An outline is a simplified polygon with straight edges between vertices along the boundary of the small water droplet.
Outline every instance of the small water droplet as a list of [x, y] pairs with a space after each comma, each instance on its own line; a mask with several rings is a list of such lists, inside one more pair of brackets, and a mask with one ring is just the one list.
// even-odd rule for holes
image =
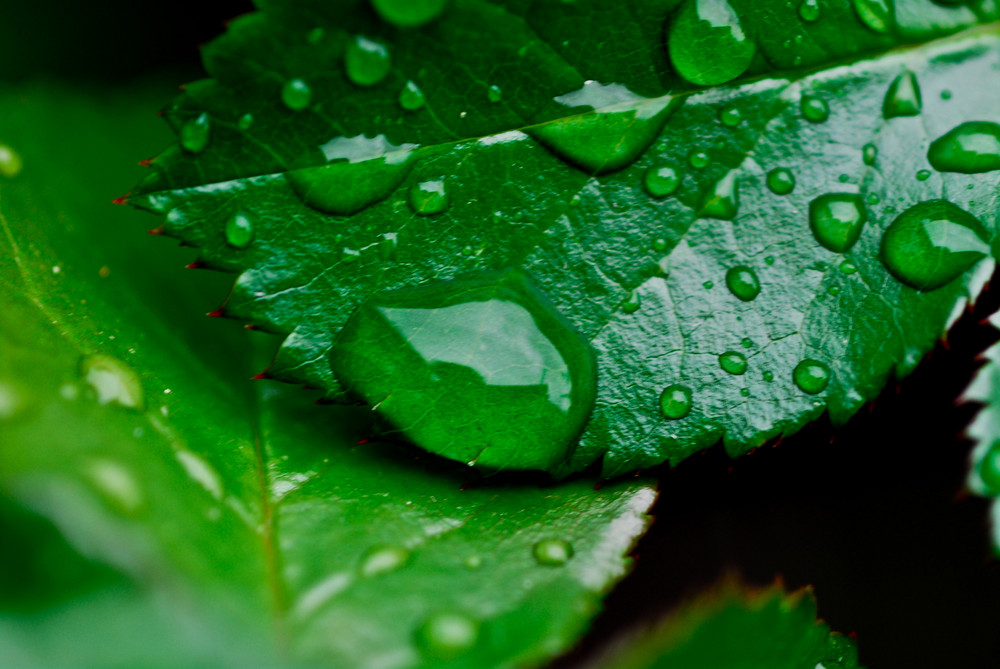
[[887, 33], [891, 28], [893, 21], [893, 11], [889, 0], [853, 0], [854, 8], [857, 15], [864, 24], [870, 29], [878, 33]]
[[774, 374], [773, 372], [769, 370], [765, 370], [762, 375], [763, 379], [767, 382], [772, 382], [774, 378]]
[[380, 234], [377, 242], [380, 257], [384, 260], [390, 260], [395, 257], [398, 245], [398, 233], [394, 232]]
[[748, 337], [744, 337], [741, 341], [741, 346], [748, 349], [753, 347], [754, 345], [753, 341]]
[[652, 248], [656, 251], [664, 251], [669, 247], [668, 241], [664, 238], [656, 238], [652, 244]]
[[1000, 440], [992, 444], [985, 455], [976, 466], [976, 470], [988, 493], [995, 496], [1000, 495]]
[[877, 158], [877, 148], [871, 143], [864, 145], [862, 152], [862, 158], [865, 165], [870, 166], [874, 165]]
[[303, 79], [295, 78], [286, 82], [283, 86], [281, 92], [281, 97], [282, 101], [287, 108], [293, 111], [302, 110], [308, 106], [312, 97], [312, 91], [309, 85]]
[[841, 290], [841, 287], [836, 285], [832, 285], [827, 288], [828, 294], [832, 296], [836, 296], [840, 294]]
[[915, 116], [920, 114], [922, 106], [921, 93], [919, 85], [915, 76], [912, 72], [906, 71], [896, 77], [890, 85], [883, 103], [883, 116], [887, 119], [896, 117]]
[[764, 257], [764, 260], [765, 264], [770, 266], [774, 264], [775, 260], [774, 256], [769, 256]]
[[738, 109], [730, 107], [723, 110], [720, 115], [720, 120], [722, 124], [730, 128], [734, 128], [740, 125], [743, 119], [741, 113]]
[[23, 161], [19, 154], [6, 144], [0, 144], [0, 175], [6, 178], [12, 178], [18, 175], [21, 171], [23, 167]]
[[683, 78], [696, 85], [717, 85], [731, 80], [746, 72], [756, 54], [756, 46], [743, 29], [740, 18], [726, 0], [688, 0], [670, 20], [668, 39], [668, 52], [673, 67]]
[[698, 214], [701, 218], [713, 218], [723, 220], [731, 220], [735, 218], [738, 212], [739, 204], [739, 198], [737, 176], [737, 170], [732, 170], [717, 182], [713, 186], [702, 198]]
[[790, 193], [794, 190], [796, 184], [794, 176], [791, 171], [785, 168], [775, 168], [768, 172], [766, 179], [767, 187], [774, 193], [778, 195], [786, 195]]
[[446, 211], [449, 205], [449, 197], [445, 185], [444, 177], [417, 183], [412, 186], [409, 192], [409, 203], [414, 212], [419, 215], [428, 216], [438, 214]]
[[761, 291], [759, 280], [755, 272], [750, 268], [746, 266], [736, 266], [727, 271], [726, 276], [726, 284], [731, 293], [742, 301], [751, 301], [755, 299]]
[[963, 123], [931, 143], [928, 152], [928, 160], [937, 171], [971, 174], [981, 173], [1000, 169], [1000, 124], [980, 121]]
[[538, 564], [543, 566], [556, 567], [564, 565], [572, 558], [574, 551], [572, 544], [564, 539], [552, 538], [542, 540], [536, 543], [533, 548], [533, 555]]
[[244, 113], [237, 121], [237, 128], [241, 131], [246, 131], [252, 126], [254, 122], [254, 116], [250, 113]]
[[483, 564], [483, 560], [481, 556], [477, 555], [471, 555], [466, 558], [464, 562], [464, 566], [468, 569], [473, 570], [480, 568]]
[[502, 99], [503, 96], [501, 88], [497, 85], [494, 84], [489, 87], [487, 94], [488, 100], [492, 103], [499, 103]]
[[174, 453], [176, 459], [191, 479], [197, 483], [213, 497], [218, 500], [223, 497], [223, 487], [222, 480], [219, 474], [205, 459], [191, 451], [185, 450], [179, 450]]
[[416, 643], [424, 655], [435, 660], [451, 660], [467, 653], [476, 645], [479, 631], [479, 624], [467, 615], [457, 612], [439, 612], [429, 617], [416, 631]]
[[990, 253], [987, 231], [974, 216], [945, 200], [934, 200], [915, 205], [902, 213], [889, 225], [882, 238], [881, 259], [891, 274], [905, 284], [922, 291], [934, 290], [954, 280]]
[[117, 359], [107, 355], [97, 354], [82, 358], [80, 372], [83, 379], [95, 392], [98, 403], [102, 405], [113, 403], [129, 409], [142, 410], [144, 406], [144, 395], [141, 381], [137, 373], [130, 367]]
[[414, 111], [423, 107], [426, 102], [426, 98], [423, 92], [413, 80], [408, 80], [400, 92], [398, 100], [401, 107], [406, 110], [410, 111]]
[[21, 413], [26, 403], [21, 393], [11, 384], [0, 382], [0, 421], [4, 421], [12, 419], [16, 416]]
[[352, 264], [359, 260], [361, 256], [361, 252], [360, 250], [347, 247], [343, 247], [340, 256], [340, 261], [345, 264]]
[[719, 356], [718, 360], [721, 368], [728, 373], [735, 375], [743, 375], [747, 370], [747, 359], [743, 354], [736, 351], [727, 351]]
[[917, 172], [915, 176], [918, 181], [925, 181], [931, 177], [931, 171], [924, 169], [922, 169]]
[[197, 154], [204, 150], [208, 144], [210, 137], [210, 120], [207, 113], [202, 113], [197, 117], [186, 122], [181, 126], [179, 134], [179, 140], [183, 149], [191, 153]]
[[702, 169], [709, 165], [710, 160], [708, 154], [702, 151], [697, 151], [693, 150], [689, 153], [688, 160], [690, 166], [696, 169]]
[[404, 547], [396, 545], [381, 545], [373, 547], [366, 552], [362, 558], [359, 567], [359, 573], [365, 577], [371, 577], [395, 571], [405, 566], [410, 559], [410, 551]]
[[844, 261], [840, 263], [839, 268], [842, 273], [846, 275], [850, 275], [856, 273], [858, 269], [857, 265], [852, 262], [848, 260], [844, 260]]
[[816, 394], [825, 390], [829, 383], [830, 377], [830, 371], [827, 365], [821, 362], [811, 359], [804, 359], [796, 365], [793, 371], [793, 379], [796, 385], [803, 391], [809, 394]]
[[808, 22], [816, 22], [820, 17], [821, 12], [819, 2], [818, 0], [802, 0], [798, 8], [798, 12], [801, 19]]
[[448, 0], [372, 0], [373, 6], [383, 19], [397, 26], [405, 28], [419, 26], [427, 23], [439, 16], [447, 5]]
[[254, 239], [255, 231], [252, 221], [243, 213], [236, 213], [228, 219], [225, 228], [225, 234], [226, 240], [229, 245], [239, 249], [244, 249], [248, 247]]
[[850, 176], [848, 174], [844, 173], [839, 175], [838, 180], [841, 183], [846, 183], [850, 180]]
[[360, 35], [354, 38], [348, 45], [345, 56], [345, 67], [348, 77], [356, 84], [360, 86], [372, 86], [383, 80], [388, 74], [391, 68], [391, 62], [389, 52], [385, 45]]
[[952, 97], [952, 92], [949, 90], [945, 89], [940, 92], [940, 95], [941, 99], [946, 100], [950, 100]]
[[801, 97], [800, 107], [802, 115], [807, 121], [814, 123], [820, 123], [826, 121], [829, 116], [829, 107], [827, 102], [822, 98], [812, 95], [805, 95]]
[[675, 420], [683, 418], [689, 414], [692, 408], [692, 391], [688, 387], [677, 384], [666, 386], [660, 396], [660, 407], [663, 414], [667, 419]]
[[667, 197], [676, 191], [681, 181], [681, 175], [673, 166], [667, 165], [659, 165], [648, 168], [644, 175], [644, 186], [646, 190], [652, 197], [659, 198]]
[[632, 314], [639, 310], [641, 306], [641, 298], [637, 291], [633, 290], [626, 301], [622, 305], [622, 311], [627, 314]]
[[880, 196], [876, 193], [873, 192], [866, 195], [865, 200], [867, 204], [872, 205], [877, 205], [881, 200]]
[[98, 490], [104, 498], [121, 512], [127, 515], [133, 515], [143, 508], [145, 500], [142, 489], [129, 469], [120, 463], [104, 459], [92, 460], [83, 470], [87, 477]]
[[714, 286], [714, 282], [710, 281], [706, 281], [701, 285], [707, 290], [711, 290]]
[[809, 214], [810, 227], [817, 241], [824, 247], [836, 253], [845, 253], [856, 243], [860, 236], [867, 218], [867, 212], [858, 194], [832, 193], [817, 197], [810, 203]]
[[741, 388], [739, 392], [742, 397], [749, 397], [750, 393], [749, 389], [745, 388]]

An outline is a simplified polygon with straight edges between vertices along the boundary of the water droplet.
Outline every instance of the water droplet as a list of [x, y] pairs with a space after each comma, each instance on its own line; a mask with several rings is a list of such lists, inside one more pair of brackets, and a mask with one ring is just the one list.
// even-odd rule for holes
[[775, 168], [768, 172], [766, 179], [767, 187], [774, 193], [778, 195], [786, 195], [790, 193], [794, 190], [796, 184], [794, 176], [789, 169], [782, 168]]
[[941, 99], [946, 100], [950, 100], [952, 97], [952, 92], [949, 90], [945, 89], [940, 92], [940, 95]]
[[281, 97], [282, 101], [287, 108], [293, 111], [302, 110], [308, 106], [312, 97], [312, 91], [309, 85], [303, 79], [295, 78], [286, 82], [281, 89]]
[[765, 264], [770, 266], [774, 264], [775, 260], [774, 256], [769, 256], [764, 257], [764, 260]]
[[226, 240], [229, 245], [239, 249], [244, 249], [248, 247], [254, 239], [255, 231], [252, 221], [243, 213], [238, 213], [229, 218], [225, 227], [225, 234]]
[[754, 345], [753, 341], [748, 337], [744, 337], [741, 341], [741, 346], [748, 349], [753, 347]]
[[727, 108], [721, 112], [720, 117], [721, 123], [726, 126], [732, 128], [739, 126], [742, 121], [742, 116], [739, 110], [735, 108]]
[[688, 161], [691, 166], [696, 169], [703, 169], [710, 163], [709, 157], [706, 152], [692, 150], [689, 154]]
[[639, 310], [641, 303], [641, 298], [637, 291], [633, 290], [626, 301], [622, 305], [622, 311], [627, 314], [632, 314]]
[[735, 351], [727, 351], [719, 356], [718, 360], [721, 368], [728, 373], [735, 375], [743, 375], [747, 370], [747, 359], [743, 354]]
[[652, 248], [657, 251], [664, 251], [669, 247], [668, 241], [664, 238], [656, 238], [652, 244]]
[[710, 281], [706, 281], [701, 285], [707, 290], [711, 290], [714, 286], [714, 282]]
[[412, 185], [409, 194], [409, 203], [415, 213], [426, 216], [438, 214], [443, 212], [449, 207], [449, 199], [443, 176], [442, 178], [422, 182]]
[[934, 200], [915, 205], [902, 213], [889, 225], [882, 238], [881, 258], [891, 274], [900, 281], [918, 290], [927, 291], [941, 287], [958, 277], [990, 253], [987, 231], [977, 219], [967, 212], [945, 200]]
[[765, 370], [762, 375], [763, 379], [767, 382], [772, 382], [774, 378], [774, 374], [773, 372], [769, 370]]
[[906, 116], [916, 116], [920, 114], [922, 105], [920, 88], [915, 75], [909, 70], [895, 77], [888, 90], [883, 105], [883, 116], [887, 119]]
[[745, 388], [741, 388], [739, 392], [742, 397], [749, 397], [750, 393], [749, 389]]
[[435, 660], [450, 660], [465, 654], [476, 645], [479, 631], [479, 624], [467, 615], [457, 612], [440, 612], [429, 617], [416, 631], [416, 643], [424, 655]]
[[141, 380], [135, 371], [124, 363], [111, 356], [96, 354], [81, 359], [80, 372], [84, 380], [95, 392], [98, 403], [102, 405], [114, 403], [126, 408], [140, 410], [144, 408], [144, 395]]
[[844, 261], [840, 263], [839, 268], [842, 273], [846, 275], [850, 275], [856, 273], [858, 269], [857, 265], [852, 262], [848, 260], [844, 260]]
[[699, 218], [713, 218], [723, 220], [731, 220], [735, 218], [738, 212], [739, 204], [737, 170], [733, 170], [713, 185], [712, 189], [706, 193], [702, 199], [698, 213]]
[[877, 148], [871, 143], [864, 145], [862, 152], [862, 159], [865, 165], [870, 166], [874, 165], [877, 157]]
[[878, 194], [873, 192], [866, 195], [865, 200], [867, 204], [872, 205], [877, 205], [881, 200]]
[[501, 88], [497, 85], [491, 85], [487, 92], [488, 100], [492, 103], [499, 103], [503, 97]]
[[365, 577], [371, 577], [398, 570], [408, 563], [410, 556], [410, 551], [404, 547], [395, 545], [383, 545], [373, 547], [365, 553], [359, 566], [359, 573]]
[[84, 469], [85, 474], [106, 500], [116, 507], [119, 511], [128, 515], [133, 515], [143, 508], [145, 500], [142, 489], [128, 468], [121, 464], [110, 460], [100, 459], [90, 462]]
[[732, 80], [745, 72], [750, 65], [756, 52], [755, 44], [744, 31], [738, 15], [725, 0], [688, 0], [674, 16], [669, 27], [668, 46], [669, 57], [674, 68], [683, 78], [696, 85], [716, 85]]
[[808, 22], [812, 22], [817, 21], [820, 17], [821, 12], [818, 0], [802, 0], [798, 8], [798, 12], [801, 19]]
[[1000, 495], [1000, 440], [992, 444], [983, 458], [982, 458], [975, 469], [990, 495]]
[[190, 478], [198, 484], [217, 500], [223, 497], [223, 487], [222, 480], [219, 474], [205, 459], [191, 451], [185, 450], [179, 450], [174, 453], [176, 459]]
[[400, 106], [404, 109], [410, 111], [414, 111], [423, 107], [426, 102], [426, 98], [422, 90], [412, 80], [408, 80], [401, 90], [398, 98]]
[[820, 123], [826, 121], [829, 116], [829, 107], [827, 103], [824, 99], [811, 95], [805, 95], [801, 98], [800, 107], [802, 115], [807, 121], [814, 123]]
[[[469, 275], [463, 278], [374, 294], [358, 308], [338, 335], [330, 357], [333, 371], [344, 386], [368, 402], [391, 425], [404, 426], [403, 434], [420, 447], [452, 459], [490, 469], [546, 469], [563, 460], [575, 444], [593, 408], [596, 395], [596, 362], [589, 344], [522, 272], [510, 270]], [[426, 411], [429, 406], [456, 406], [454, 411]]]
[[832, 296], [836, 296], [840, 294], [841, 290], [841, 287], [836, 285], [832, 285], [827, 288], [828, 294]]
[[348, 77], [356, 84], [360, 86], [372, 86], [383, 80], [389, 74], [391, 63], [389, 52], [383, 44], [359, 35], [354, 38], [348, 45], [345, 56], [345, 67]]
[[24, 399], [14, 386], [0, 381], [0, 421], [10, 420], [21, 412], [25, 404]]
[[726, 284], [731, 293], [739, 299], [743, 301], [751, 301], [755, 299], [760, 292], [760, 285], [759, 280], [756, 274], [751, 268], [744, 266], [736, 266], [727, 271], [726, 276]]
[[836, 253], [845, 253], [856, 243], [860, 236], [867, 218], [867, 212], [858, 194], [834, 193], [817, 197], [810, 203], [809, 214], [810, 227], [817, 241], [824, 247]]
[[12, 178], [18, 175], [23, 167], [23, 162], [19, 154], [10, 147], [4, 144], [0, 144], [0, 175], [6, 178]]
[[398, 233], [392, 232], [380, 234], [377, 243], [380, 257], [384, 260], [389, 260], [394, 258], [398, 247]]
[[242, 131], [246, 131], [253, 125], [254, 119], [253, 115], [250, 113], [246, 113], [239, 118], [237, 122], [237, 128]]
[[202, 113], [197, 118], [189, 120], [182, 125], [179, 132], [179, 140], [183, 149], [191, 153], [197, 154], [205, 149], [210, 139], [210, 121], [207, 113]]
[[963, 123], [931, 143], [928, 152], [928, 161], [938, 171], [970, 174], [981, 173], [1000, 169], [1000, 124], [980, 121]]
[[795, 383], [800, 389], [809, 394], [816, 394], [821, 392], [828, 386], [830, 378], [830, 371], [827, 365], [821, 362], [811, 359], [804, 359], [796, 365], [793, 371], [793, 379]]
[[348, 247], [343, 247], [340, 256], [340, 261], [344, 264], [352, 264], [360, 259], [362, 251]]
[[620, 169], [632, 163], [652, 142], [659, 134], [667, 118], [681, 103], [680, 99], [668, 96], [650, 99], [638, 96], [621, 84], [605, 84], [595, 81], [587, 81], [580, 89], [554, 98], [558, 104], [576, 110], [589, 107], [592, 111], [582, 111], [558, 119], [527, 127], [525, 131], [559, 156], [589, 172], [603, 174]]
[[692, 405], [692, 391], [687, 386], [676, 384], [665, 387], [660, 396], [660, 407], [663, 414], [666, 418], [673, 420], [684, 418], [691, 411]]
[[474, 570], [479, 568], [483, 565], [483, 560], [480, 556], [476, 555], [472, 555], [465, 558], [464, 564], [467, 569]]
[[447, 5], [448, 0], [372, 0], [373, 6], [383, 19], [400, 27], [413, 27], [425, 24], [438, 17]]
[[917, 172], [915, 176], [918, 181], [925, 181], [931, 177], [931, 171], [924, 169], [922, 169]]
[[891, 0], [853, 0], [854, 8], [857, 15], [860, 19], [867, 27], [875, 32], [882, 33], [889, 32], [893, 22], [893, 11], [891, 5]]
[[645, 188], [650, 195], [656, 198], [661, 198], [666, 197], [675, 192], [679, 185], [681, 180], [681, 175], [675, 168], [669, 165], [661, 165], [648, 168], [644, 176], [644, 184]]
[[572, 558], [574, 551], [571, 543], [563, 539], [552, 538], [542, 540], [536, 543], [533, 548], [533, 555], [538, 564], [543, 566], [556, 567], [564, 565]]

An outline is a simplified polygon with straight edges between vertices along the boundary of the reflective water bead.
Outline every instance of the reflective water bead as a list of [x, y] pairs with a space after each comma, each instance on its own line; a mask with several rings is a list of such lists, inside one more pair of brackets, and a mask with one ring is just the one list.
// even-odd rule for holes
[[670, 20], [667, 46], [670, 59], [674, 68], [683, 78], [696, 85], [716, 85], [732, 80], [745, 72], [750, 65], [756, 52], [756, 46], [744, 30], [738, 15], [726, 0], [687, 0]]
[[359, 35], [350, 42], [345, 53], [345, 67], [348, 77], [356, 84], [360, 86], [372, 86], [383, 80], [389, 73], [391, 66], [391, 62], [388, 49], [383, 44]]
[[4, 144], [0, 144], [0, 175], [7, 178], [12, 178], [19, 174], [23, 166], [23, 162], [19, 154], [10, 147]]
[[887, 119], [897, 117], [916, 116], [920, 114], [922, 106], [921, 93], [916, 77], [912, 72], [906, 71], [895, 78], [889, 88], [883, 103], [883, 116]]
[[500, 87], [496, 85], [491, 85], [488, 90], [487, 93], [488, 100], [493, 103], [499, 103], [503, 98], [502, 91]]
[[862, 159], [865, 165], [870, 166], [874, 165], [877, 157], [877, 148], [871, 143], [864, 145], [862, 152]]
[[359, 568], [359, 573], [365, 577], [371, 577], [398, 570], [408, 563], [410, 556], [410, 551], [404, 547], [396, 545], [381, 545], [369, 549], [362, 558]]
[[856, 243], [860, 236], [867, 218], [867, 212], [858, 194], [833, 193], [820, 196], [811, 201], [809, 209], [810, 227], [817, 241], [824, 247], [836, 253], [845, 253]]
[[718, 360], [721, 368], [728, 373], [735, 375], [743, 375], [747, 370], [747, 359], [743, 354], [735, 351], [727, 351], [719, 356]]
[[458, 612], [439, 612], [429, 617], [416, 631], [416, 643], [424, 655], [435, 660], [451, 660], [465, 654], [476, 645], [479, 631], [479, 624], [469, 616]]
[[971, 174], [981, 173], [1000, 169], [1000, 124], [980, 121], [962, 123], [931, 143], [928, 152], [928, 161], [937, 171]]
[[723, 125], [733, 128], [739, 126], [742, 121], [742, 116], [739, 110], [735, 108], [727, 108], [720, 113], [720, 120]]
[[816, 394], [825, 390], [829, 383], [830, 377], [830, 371], [827, 365], [821, 362], [811, 359], [804, 359], [796, 365], [793, 371], [793, 379], [796, 385], [803, 391], [809, 394]]
[[449, 197], [446, 189], [444, 177], [438, 179], [430, 180], [414, 184], [409, 191], [409, 203], [414, 212], [420, 215], [426, 216], [438, 214], [444, 212], [449, 207]]
[[692, 405], [692, 391], [687, 386], [676, 384], [665, 387], [660, 396], [660, 407], [663, 414], [666, 418], [673, 420], [684, 418], [691, 411]]
[[194, 119], [189, 120], [182, 125], [179, 132], [179, 140], [183, 149], [191, 153], [197, 154], [204, 150], [208, 144], [210, 136], [210, 120], [207, 113], [203, 113]]
[[755, 299], [761, 291], [759, 280], [755, 272], [750, 268], [746, 266], [736, 266], [727, 271], [726, 276], [726, 284], [731, 293], [742, 301], [751, 301]]
[[819, 0], [802, 0], [798, 8], [798, 12], [801, 19], [808, 22], [816, 22], [820, 17], [821, 11], [820, 9]]
[[801, 98], [800, 107], [802, 115], [807, 121], [814, 123], [818, 123], [826, 121], [829, 116], [829, 107], [826, 101], [819, 97], [812, 95], [805, 95]]
[[890, 32], [893, 21], [893, 12], [891, 4], [891, 0], [853, 0], [854, 8], [857, 15], [860, 19], [867, 27], [875, 32], [882, 33]]
[[701, 169], [706, 167], [710, 163], [707, 153], [699, 151], [692, 151], [688, 157], [688, 161], [691, 166], [696, 169]]
[[426, 101], [425, 95], [415, 82], [411, 80], [406, 82], [399, 95], [399, 103], [402, 108], [409, 111], [414, 111], [423, 107]]
[[236, 213], [228, 219], [225, 228], [225, 234], [226, 240], [229, 245], [239, 249], [244, 249], [248, 247], [253, 240], [255, 233], [252, 221], [244, 213]]
[[667, 165], [659, 165], [648, 168], [645, 173], [643, 182], [646, 190], [650, 195], [656, 198], [663, 198], [669, 196], [677, 190], [681, 180], [681, 176], [678, 171], [673, 166]]
[[794, 190], [796, 183], [794, 176], [791, 171], [785, 168], [775, 168], [768, 172], [766, 179], [767, 187], [774, 193], [778, 195], [786, 195], [790, 193]]
[[533, 548], [533, 556], [539, 565], [553, 567], [561, 566], [565, 564], [572, 558], [574, 551], [572, 544], [564, 539], [552, 538], [542, 540], [536, 543]]
[[290, 80], [283, 85], [281, 92], [281, 97], [284, 104], [287, 108], [293, 111], [297, 111], [306, 108], [310, 103], [312, 96], [312, 91], [308, 84], [302, 79], [296, 78]]
[[439, 16], [447, 5], [448, 0], [371, 0], [372, 4], [381, 17], [387, 21], [397, 26], [407, 28], [425, 24]]

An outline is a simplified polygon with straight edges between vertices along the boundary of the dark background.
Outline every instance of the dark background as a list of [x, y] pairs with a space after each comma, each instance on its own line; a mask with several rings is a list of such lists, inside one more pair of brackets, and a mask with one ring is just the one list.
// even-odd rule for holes
[[[992, 559], [988, 542], [988, 503], [961, 494], [971, 444], [961, 436], [976, 408], [955, 402], [980, 364], [975, 356], [999, 337], [980, 321], [1000, 306], [1000, 288], [989, 291], [912, 376], [886, 390], [878, 401], [836, 432], [825, 419], [777, 445], [731, 462], [719, 446], [672, 469], [657, 470], [662, 489], [652, 530], [640, 543], [635, 571], [608, 597], [605, 610], [575, 653], [556, 663], [561, 669], [571, 668], [634, 623], [652, 620], [733, 570], [751, 583], [764, 585], [781, 576], [788, 587], [815, 586], [821, 616], [836, 630], [857, 633], [863, 663], [874, 669], [919, 668], [994, 669], [1000, 666], [1000, 564]], [[197, 46], [221, 32], [225, 21], [252, 8], [246, 1], [148, 3], [105, 0], [99, 3], [0, 2], [0, 84], [42, 76], [89, 83], [126, 85], [131, 78], [167, 70], [179, 84], [201, 77]]]

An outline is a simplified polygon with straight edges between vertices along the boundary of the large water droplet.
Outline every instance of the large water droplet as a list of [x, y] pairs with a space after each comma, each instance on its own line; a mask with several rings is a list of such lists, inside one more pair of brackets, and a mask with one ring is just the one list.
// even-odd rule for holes
[[457, 612], [440, 612], [429, 617], [416, 631], [416, 643], [424, 655], [435, 660], [450, 660], [465, 654], [476, 645], [479, 629], [478, 623], [467, 615]]
[[401, 107], [409, 111], [414, 111], [424, 106], [426, 102], [426, 96], [416, 83], [411, 80], [404, 85], [400, 92], [398, 100]]
[[386, 421], [423, 449], [488, 469], [546, 469], [563, 460], [575, 444], [594, 405], [596, 393], [596, 361], [588, 343], [521, 271], [509, 270], [375, 294], [359, 307], [338, 335], [330, 360], [334, 372], [343, 385], [371, 404]]
[[987, 231], [974, 216], [945, 200], [935, 200], [918, 204], [901, 213], [884, 232], [881, 247], [881, 259], [894, 277], [913, 288], [926, 291], [941, 287], [958, 277], [990, 253]]
[[721, 368], [728, 373], [735, 375], [743, 375], [747, 370], [748, 365], [746, 357], [742, 353], [735, 351], [727, 351], [719, 356], [718, 360]]
[[726, 284], [731, 293], [742, 301], [751, 301], [755, 299], [760, 292], [760, 285], [759, 280], [755, 272], [750, 268], [746, 266], [736, 266], [727, 271], [726, 276]]
[[179, 133], [179, 140], [183, 149], [191, 153], [197, 154], [205, 149], [210, 139], [210, 120], [207, 113], [202, 113], [197, 117], [186, 122], [181, 127]]
[[354, 38], [348, 45], [345, 56], [345, 67], [348, 77], [356, 84], [362, 86], [372, 86], [383, 80], [389, 73], [391, 66], [391, 62], [388, 50], [383, 44], [359, 35]]
[[726, 0], [687, 0], [671, 20], [668, 39], [668, 51], [672, 65], [683, 78], [696, 85], [714, 85], [729, 81], [744, 73], [750, 65], [756, 52], [756, 46], [745, 32], [737, 14]]
[[703, 196], [698, 213], [699, 217], [726, 220], [731, 220], [737, 216], [739, 206], [737, 170], [732, 170], [720, 180]]
[[362, 558], [359, 567], [359, 572], [362, 576], [369, 577], [391, 572], [399, 569], [406, 565], [410, 557], [410, 551], [404, 547], [396, 545], [381, 545], [370, 548]]
[[802, 0], [798, 8], [798, 12], [801, 19], [808, 22], [812, 22], [816, 21], [820, 18], [821, 12], [820, 6], [818, 0]]
[[786, 195], [790, 193], [794, 190], [796, 182], [794, 176], [790, 170], [783, 168], [775, 168], [768, 172], [766, 179], [767, 187], [774, 193], [778, 195]]
[[245, 249], [250, 245], [254, 238], [255, 232], [253, 224], [249, 217], [242, 213], [238, 213], [229, 218], [226, 224], [225, 231], [226, 240], [229, 245], [239, 249]]
[[409, 193], [409, 203], [415, 214], [427, 216], [442, 213], [448, 208], [449, 199], [445, 184], [444, 177], [417, 183], [412, 186]]
[[813, 95], [805, 95], [801, 98], [800, 107], [802, 115], [807, 121], [814, 123], [820, 123], [826, 121], [829, 116], [829, 106], [825, 100]]
[[963, 123], [931, 143], [928, 152], [928, 160], [937, 171], [971, 174], [986, 172], [1000, 169], [1000, 124], [980, 121]]
[[821, 362], [811, 359], [804, 359], [796, 365], [793, 371], [793, 379], [795, 383], [800, 389], [809, 394], [816, 394], [821, 392], [828, 386], [830, 378], [830, 371], [827, 365]]
[[810, 227], [817, 241], [824, 247], [836, 253], [845, 253], [856, 243], [860, 236], [867, 218], [867, 212], [859, 194], [833, 193], [817, 197], [810, 203], [809, 212]]
[[393, 145], [383, 134], [372, 138], [359, 135], [351, 138], [339, 137], [321, 147], [327, 160], [331, 162], [326, 165], [293, 170], [286, 173], [285, 177], [297, 195], [308, 205], [322, 212], [337, 215], [351, 215], [386, 197], [399, 185], [410, 169], [415, 144]]
[[533, 548], [533, 555], [538, 564], [543, 566], [556, 567], [564, 565], [572, 558], [574, 551], [572, 544], [564, 539], [552, 538], [542, 540], [536, 543]]
[[449, 0], [372, 0], [373, 6], [383, 19], [400, 27], [412, 27], [422, 25], [432, 20], [442, 13]]
[[922, 104], [920, 88], [915, 76], [911, 71], [906, 71], [895, 78], [888, 89], [883, 105], [883, 116], [887, 119], [895, 117], [920, 115]]
[[98, 403], [104, 405], [113, 403], [129, 409], [142, 410], [144, 406], [144, 394], [141, 381], [137, 373], [130, 367], [117, 359], [107, 355], [95, 354], [81, 359], [80, 372], [84, 380], [95, 392]]
[[648, 168], [644, 176], [644, 184], [645, 188], [650, 195], [656, 198], [664, 198], [674, 193], [680, 184], [681, 176], [678, 171], [673, 166], [667, 165], [659, 165]]
[[860, 19], [867, 27], [875, 32], [882, 33], [889, 32], [894, 21], [893, 15], [892, 0], [853, 0], [854, 8], [857, 15]]
[[588, 80], [581, 89], [555, 98], [557, 103], [570, 108], [590, 107], [592, 111], [572, 114], [562, 118], [528, 127], [526, 131], [559, 156], [588, 171], [602, 174], [620, 169], [632, 163], [658, 135], [667, 118], [681, 102], [679, 98], [665, 97], [648, 99], [637, 95], [621, 84], [604, 84]]
[[19, 154], [10, 147], [4, 144], [0, 144], [0, 175], [6, 178], [12, 178], [18, 175], [22, 169], [23, 163]]
[[663, 414], [668, 419], [675, 420], [683, 418], [689, 414], [693, 406], [692, 397], [692, 391], [687, 386], [676, 384], [665, 387], [660, 396], [660, 407]]
[[281, 92], [282, 101], [287, 108], [293, 111], [297, 111], [306, 108], [310, 103], [312, 96], [312, 91], [309, 85], [302, 79], [296, 78], [288, 81], [283, 85]]

